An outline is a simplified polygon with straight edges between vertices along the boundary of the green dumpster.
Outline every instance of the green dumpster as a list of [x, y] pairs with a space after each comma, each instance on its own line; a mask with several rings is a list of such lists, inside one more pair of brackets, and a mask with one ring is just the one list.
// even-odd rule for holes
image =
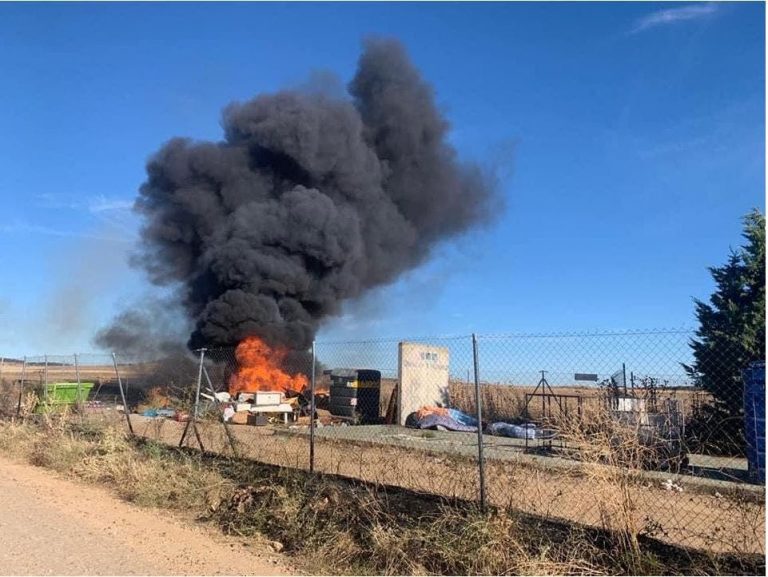
[[41, 413], [77, 404], [79, 402], [84, 402], [94, 386], [94, 382], [82, 382], [79, 384], [76, 382], [57, 382], [48, 384], [41, 389], [40, 396], [40, 401], [35, 410], [36, 413]]

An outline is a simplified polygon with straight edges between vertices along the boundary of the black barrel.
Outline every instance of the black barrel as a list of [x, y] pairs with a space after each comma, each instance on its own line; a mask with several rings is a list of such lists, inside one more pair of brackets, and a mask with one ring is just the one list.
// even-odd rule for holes
[[377, 423], [380, 419], [380, 399], [381, 377], [380, 371], [364, 369], [336, 369], [331, 372], [331, 380], [329, 408], [332, 415], [352, 418], [360, 422], [369, 423]]

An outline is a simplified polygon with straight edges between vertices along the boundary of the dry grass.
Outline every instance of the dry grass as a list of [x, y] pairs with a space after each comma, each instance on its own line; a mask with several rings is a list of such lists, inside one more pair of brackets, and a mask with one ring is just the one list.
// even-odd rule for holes
[[[524, 419], [526, 414], [526, 394], [533, 394], [536, 386], [483, 384], [481, 388], [482, 403], [484, 419], [506, 421], [518, 421]], [[556, 395], [581, 396], [581, 407], [583, 418], [588, 419], [603, 409], [602, 391], [599, 387], [555, 386], [551, 388]], [[708, 394], [697, 390], [671, 389], [658, 392], [658, 403], [667, 398], [679, 400], [684, 417], [690, 418], [696, 407], [711, 400]], [[450, 382], [449, 387], [449, 397], [452, 406], [473, 415], [476, 411], [474, 387], [463, 382]], [[543, 406], [541, 397], [535, 397], [529, 403], [527, 409], [528, 417], [532, 419], [541, 419], [546, 413], [559, 418], [560, 411], [553, 400], [549, 400], [550, 407]], [[575, 398], [560, 398], [564, 411], [570, 415], [578, 415], [579, 403]], [[636, 389], [636, 394], [642, 396], [642, 390]], [[538, 393], [544, 392], [540, 388]]]
[[[601, 525], [621, 542], [621, 548], [625, 553], [625, 562], [634, 574], [647, 569], [647, 560], [641, 545], [641, 536], [663, 535], [666, 529], [648, 514], [650, 494], [635, 489], [644, 484], [643, 470], [648, 462], [657, 462], [667, 456], [662, 446], [641, 441], [640, 426], [619, 422], [606, 410], [597, 410], [588, 421], [572, 418], [561, 422], [561, 436], [571, 445], [578, 447], [578, 457], [583, 463], [584, 482], [601, 496], [599, 510]], [[754, 551], [756, 543], [761, 543], [764, 552], [765, 520], [765, 507], [762, 498], [734, 489], [730, 495], [718, 497], [718, 506], [727, 510], [729, 518], [739, 520], [736, 524], [739, 530], [718, 534], [717, 527], [702, 531], [702, 541], [709, 547], [727, 544], [727, 550], [741, 556]], [[684, 489], [669, 479], [668, 491], [682, 493]], [[695, 519], [687, 519], [688, 525], [694, 525]]]
[[147, 442], [139, 448], [125, 436], [120, 428], [112, 426], [74, 423], [64, 415], [54, 415], [43, 420], [39, 426], [28, 424], [2, 424], [0, 438], [0, 453], [27, 460], [33, 464], [88, 481], [113, 487], [122, 498], [140, 505], [167, 507], [176, 505], [203, 508], [222, 497], [235, 486], [201, 464], [200, 460], [182, 453], [173, 454], [166, 448]]
[[20, 388], [18, 385], [7, 379], [0, 379], [0, 416], [5, 417], [10, 417], [16, 415], [17, 409], [17, 405]]
[[[685, 487], [683, 492], [672, 491], [663, 484], [675, 475], [649, 476], [638, 470], [620, 478], [626, 498], [637, 504], [644, 535], [655, 536], [673, 545], [725, 553], [764, 553], [764, 501], [746, 488], [734, 488], [731, 496], [724, 488], [700, 485], [686, 477], [676, 480]], [[583, 463], [551, 458], [521, 456], [507, 460], [492, 459], [486, 454], [486, 490], [488, 502], [494, 506], [563, 522], [616, 530], [617, 525], [604, 511], [615, 490], [611, 460], [601, 460], [608, 439], [601, 441], [599, 435], [584, 444]], [[422, 432], [410, 447], [322, 438], [316, 440], [315, 471], [362, 481], [377, 486], [396, 487], [455, 500], [474, 500], [478, 494], [478, 475], [475, 453], [460, 454], [444, 446], [433, 432]], [[309, 437], [272, 427], [230, 426], [229, 431], [235, 442], [238, 457], [260, 463], [305, 470], [309, 467]], [[170, 420], [135, 417], [133, 421], [136, 434], [174, 446], [179, 443], [184, 424]], [[233, 455], [221, 422], [200, 423], [200, 435], [206, 450], [221, 455]], [[199, 445], [193, 435], [188, 435], [188, 446], [197, 449]], [[751, 501], [746, 499], [746, 492], [753, 495]], [[568, 443], [575, 448], [577, 439]], [[742, 518], [752, 519], [748, 525]]]
[[615, 490], [616, 501], [605, 505], [606, 526], [613, 531], [591, 529], [502, 510], [483, 512], [470, 503], [431, 498], [407, 491], [261, 465], [253, 462], [211, 456], [128, 439], [120, 426], [84, 424], [56, 415], [35, 424], [0, 423], [0, 452], [88, 481], [112, 487], [122, 498], [139, 504], [193, 512], [201, 519], [218, 524], [224, 532], [242, 535], [263, 534], [281, 543], [315, 574], [564, 574], [753, 573], [763, 569], [759, 556], [709, 556], [659, 544], [640, 535], [632, 503], [618, 478], [604, 478]]

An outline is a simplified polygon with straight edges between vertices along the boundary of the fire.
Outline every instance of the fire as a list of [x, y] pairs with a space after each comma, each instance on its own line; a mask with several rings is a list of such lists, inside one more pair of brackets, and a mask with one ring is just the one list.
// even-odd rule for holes
[[258, 337], [252, 336], [241, 341], [235, 350], [235, 354], [238, 365], [237, 371], [231, 378], [229, 384], [229, 392], [233, 397], [240, 392], [273, 391], [294, 392], [301, 392], [308, 386], [308, 379], [302, 374], [290, 375], [281, 369], [282, 363], [289, 350], [282, 347], [271, 347]]

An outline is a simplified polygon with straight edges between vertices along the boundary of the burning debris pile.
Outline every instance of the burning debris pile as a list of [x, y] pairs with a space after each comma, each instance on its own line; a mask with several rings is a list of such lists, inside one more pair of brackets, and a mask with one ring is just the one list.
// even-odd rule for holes
[[277, 346], [271, 347], [258, 337], [247, 337], [236, 347], [235, 354], [238, 367], [236, 372], [229, 380], [229, 393], [232, 398], [236, 398], [239, 392], [252, 393], [260, 391], [279, 391], [286, 394], [301, 393], [308, 387], [308, 380], [303, 374], [291, 375], [283, 370], [282, 366], [288, 351], [285, 347]]

